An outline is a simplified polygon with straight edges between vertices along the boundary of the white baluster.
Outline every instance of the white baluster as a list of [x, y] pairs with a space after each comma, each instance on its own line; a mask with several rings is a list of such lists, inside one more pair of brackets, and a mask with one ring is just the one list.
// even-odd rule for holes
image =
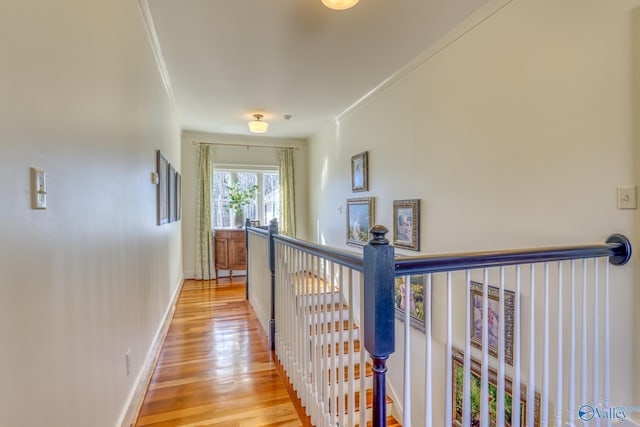
[[545, 263], [544, 268], [545, 279], [544, 286], [544, 314], [543, 337], [543, 371], [541, 405], [541, 426], [545, 427], [548, 425], [549, 409], [549, 313], [549, 263]]
[[484, 268], [484, 272], [482, 302], [483, 306], [482, 313], [482, 352], [481, 375], [481, 427], [489, 427], [490, 423], [489, 416], [489, 409], [488, 405], [489, 401], [488, 386], [488, 373], [489, 357], [488, 348], [489, 344], [488, 339], [488, 295], [489, 290], [488, 286], [488, 269]]
[[447, 329], [446, 352], [446, 376], [445, 405], [445, 425], [449, 427], [452, 423], [452, 330], [452, 309], [451, 286], [451, 272], [447, 272]]
[[600, 307], [599, 302], [599, 266], [598, 259], [594, 259], [594, 293], [593, 316], [593, 365], [593, 388], [592, 392], [593, 400], [593, 405], [598, 405], [600, 396], [600, 372], [601, 368], [600, 363], [600, 348], [599, 337], [600, 333], [599, 318]]
[[520, 304], [521, 298], [521, 266], [517, 265], [515, 269], [516, 279], [515, 305], [514, 312], [514, 353], [513, 358], [514, 374], [512, 386], [512, 413], [511, 426], [521, 426], [520, 418], [521, 419], [520, 407], [521, 377], [520, 371], [521, 367], [520, 361], [521, 331], [521, 308]]
[[588, 281], [587, 276], [588, 271], [587, 268], [587, 259], [582, 259], [583, 267], [583, 276], [582, 299], [582, 340], [581, 345], [582, 349], [581, 354], [582, 354], [581, 369], [581, 405], [588, 403], [588, 384], [587, 379], [588, 361], [587, 357], [588, 353], [587, 308], [588, 310], [587, 285]]
[[[529, 366], [527, 396], [527, 408], [535, 408], [535, 387], [530, 386], [535, 384], [535, 298], [535, 265], [530, 265], [530, 299], [529, 322]], [[530, 410], [527, 413], [527, 427], [534, 427], [534, 411]]]
[[[349, 415], [348, 426], [355, 426], [355, 373], [354, 373], [356, 364], [355, 361], [355, 336], [354, 319], [355, 319], [353, 310], [354, 304], [354, 297], [353, 270], [349, 269], [348, 272], [348, 299], [349, 333], [350, 336], [349, 341], [349, 384], [348, 382], [349, 394], [348, 401]], [[365, 382], [365, 376], [363, 372], [360, 372], [360, 382]]]
[[342, 327], [335, 318], [335, 303], [333, 279], [335, 276], [335, 262], [329, 262], [329, 276], [327, 279], [327, 290], [331, 303], [326, 309], [330, 319], [331, 339], [332, 343], [328, 349], [328, 353], [329, 357], [331, 374], [330, 375], [331, 392], [330, 396], [331, 402], [331, 407], [334, 413], [332, 417], [332, 423], [338, 424], [338, 418], [341, 407], [337, 394], [338, 374], [337, 365], [338, 349], [341, 344], [340, 340], [341, 336], [340, 331]]
[[302, 341], [301, 336], [305, 331], [293, 326], [300, 324], [297, 319], [300, 308], [300, 306], [304, 304], [304, 296], [302, 291], [300, 260], [301, 255], [300, 251], [294, 250], [294, 284], [291, 316], [292, 314], [291, 323], [292, 334], [293, 340], [292, 353], [294, 372], [293, 376], [296, 380], [294, 384], [295, 389], [299, 392], [301, 391], [303, 386], [300, 380], [299, 381], [301, 368]]
[[323, 314], [323, 330], [325, 338], [325, 345], [323, 349], [323, 357], [324, 367], [322, 379], [325, 386], [324, 402], [327, 412], [326, 421], [328, 427], [333, 425], [332, 415], [335, 413], [335, 404], [331, 399], [331, 385], [332, 383], [331, 372], [330, 347], [333, 341], [331, 334], [328, 333], [328, 326], [330, 322], [328, 307], [330, 302], [326, 281], [328, 265], [327, 261], [323, 259], [323, 266], [321, 279], [322, 281], [321, 285], [323, 289], [323, 306], [322, 310]]
[[471, 270], [466, 270], [466, 308], [465, 337], [464, 365], [463, 368], [463, 390], [464, 394], [463, 399], [463, 425], [467, 426], [471, 424], [470, 404], [471, 406], [470, 393], [470, 378], [471, 331], [471, 323], [473, 306], [473, 302], [471, 296]]
[[[366, 371], [366, 351], [364, 348], [364, 337], [366, 333], [364, 329], [364, 304], [362, 304], [364, 292], [364, 275], [360, 274], [359, 294], [360, 296], [360, 319], [361, 323], [360, 338], [361, 342], [360, 363], [360, 368], [361, 378], [364, 378]], [[360, 402], [359, 406], [360, 410], [359, 412], [360, 426], [366, 426], [366, 390], [365, 381], [360, 381], [360, 391], [359, 398]]]
[[303, 315], [306, 321], [306, 330], [308, 331], [308, 335], [305, 340], [305, 363], [307, 367], [305, 371], [307, 387], [307, 409], [310, 405], [308, 403], [313, 401], [313, 387], [312, 383], [313, 379], [313, 327], [314, 327], [313, 322], [309, 308], [312, 296], [312, 286], [310, 274], [312, 258], [311, 254], [305, 254], [304, 263], [304, 269], [305, 297], [307, 302], [303, 311]]
[[313, 294], [311, 310], [314, 320], [314, 346], [315, 350], [314, 365], [314, 386], [316, 415], [316, 419], [315, 423], [322, 423], [324, 419], [323, 392], [323, 387], [324, 381], [321, 381], [322, 375], [322, 349], [324, 342], [322, 335], [318, 328], [322, 321], [319, 307], [321, 303], [318, 288], [319, 264], [319, 258], [314, 256], [313, 269], [311, 277], [312, 283]]
[[407, 427], [411, 427], [411, 371], [410, 367], [411, 359], [410, 336], [410, 321], [411, 299], [411, 291], [410, 276], [403, 276], [405, 295], [404, 300], [404, 396], [403, 403], [404, 407], [403, 418], [403, 426]]
[[558, 262], [558, 292], [557, 297], [558, 301], [557, 320], [557, 357], [556, 380], [556, 396], [555, 419], [555, 425], [559, 427], [562, 425], [563, 397], [563, 332], [563, 266], [562, 262]]
[[338, 316], [340, 327], [340, 345], [338, 348], [338, 372], [337, 376], [339, 383], [339, 403], [338, 407], [339, 413], [339, 426], [345, 426], [345, 414], [346, 410], [345, 405], [345, 400], [346, 396], [345, 391], [345, 361], [347, 356], [344, 351], [346, 345], [348, 350], [350, 347], [350, 340], [345, 340], [345, 321], [348, 327], [350, 326], [348, 321], [344, 317], [344, 312], [342, 303], [343, 299], [343, 291], [344, 287], [343, 280], [343, 267], [338, 265], [336, 278], [337, 290], [340, 297], [336, 306], [339, 311]]
[[567, 414], [567, 421], [565, 425], [567, 427], [575, 427], [575, 409], [576, 405], [575, 396], [575, 381], [576, 377], [575, 375], [576, 345], [576, 331], [575, 316], [576, 312], [575, 289], [575, 260], [571, 260], [571, 280], [570, 303], [570, 333], [569, 378], [568, 391]]
[[[609, 288], [609, 264], [608, 260], [604, 260], [605, 264], [605, 283], [604, 296], [605, 300], [604, 305], [604, 314], [605, 318], [604, 323], [604, 383], [603, 406], [608, 409], [610, 404], [609, 398], [610, 400], [610, 311]], [[609, 419], [607, 421], [608, 426], [610, 426], [613, 420]]]
[[497, 390], [497, 414], [496, 418], [497, 424], [501, 426], [505, 425], [504, 413], [505, 389], [505, 327], [504, 290], [504, 267], [500, 267], [500, 274], [499, 299], [499, 322], [498, 345], [498, 367]]
[[432, 298], [432, 275], [429, 273], [426, 277], [425, 292], [425, 331], [426, 335], [425, 364], [425, 374], [426, 378], [425, 385], [425, 427], [432, 427], [433, 419], [433, 412], [432, 371], [432, 307], [433, 303]]

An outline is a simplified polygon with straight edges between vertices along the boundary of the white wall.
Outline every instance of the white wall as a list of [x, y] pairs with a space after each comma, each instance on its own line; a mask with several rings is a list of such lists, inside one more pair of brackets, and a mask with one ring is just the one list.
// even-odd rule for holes
[[[215, 134], [190, 131], [185, 131], [182, 136], [183, 194], [183, 260], [185, 271], [185, 277], [193, 278], [195, 269], [195, 258], [196, 190], [198, 163], [197, 154], [198, 148], [193, 142], [207, 142], [211, 143], [260, 145], [269, 146], [289, 146], [298, 147], [294, 154], [297, 231], [298, 238], [307, 239], [307, 206], [308, 202], [307, 193], [307, 142], [301, 139]], [[266, 166], [278, 166], [278, 148], [247, 148], [243, 146], [214, 146], [214, 162], [221, 165]]]
[[[182, 276], [180, 223], [156, 227], [156, 193], [149, 176], [155, 168], [155, 149], [162, 149], [180, 170], [180, 134], [153, 57], [136, 1], [38, 1], [4, 2], [0, 19], [0, 199], [2, 210], [0, 225], [0, 394], [2, 426], [115, 426], [128, 405], [128, 398], [152, 340]], [[30, 210], [30, 166], [46, 169], [48, 210]], [[132, 350], [132, 373], [126, 376], [125, 352]]]
[[[616, 186], [636, 183], [637, 91], [632, 72], [638, 45], [632, 44], [633, 29], [640, 21], [632, 19], [632, 11], [640, 4], [637, 0], [622, 2], [526, 0], [514, 1], [465, 34], [428, 58], [424, 63], [313, 136], [309, 149], [310, 234], [316, 241], [345, 248], [345, 199], [352, 197], [372, 196], [376, 198], [376, 222], [392, 228], [392, 200], [421, 198], [422, 253], [437, 253], [596, 242], [602, 242], [612, 232], [621, 232], [638, 241], [634, 222], [638, 212], [616, 210]], [[612, 299], [615, 309], [613, 314], [612, 357], [613, 375], [611, 404], [630, 405], [640, 401], [635, 363], [634, 344], [639, 338], [634, 324], [634, 259], [632, 265], [613, 269]], [[350, 157], [365, 150], [369, 150], [369, 193], [350, 192]]]

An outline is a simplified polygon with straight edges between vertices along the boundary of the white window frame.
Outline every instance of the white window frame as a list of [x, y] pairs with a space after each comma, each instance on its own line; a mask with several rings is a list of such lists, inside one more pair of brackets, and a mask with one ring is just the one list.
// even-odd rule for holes
[[227, 172], [231, 174], [231, 179], [233, 180], [237, 178], [237, 174], [242, 172], [251, 173], [257, 173], [259, 190], [257, 196], [257, 206], [258, 218], [261, 225], [267, 225], [271, 218], [264, 218], [264, 173], [274, 173], [279, 174], [279, 168], [276, 166], [263, 165], [259, 166], [249, 165], [225, 164], [214, 164], [214, 173], [219, 172]]

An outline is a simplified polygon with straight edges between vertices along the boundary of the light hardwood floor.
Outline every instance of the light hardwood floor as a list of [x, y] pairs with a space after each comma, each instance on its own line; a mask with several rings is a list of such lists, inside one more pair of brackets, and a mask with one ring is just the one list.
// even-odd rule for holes
[[184, 285], [177, 304], [175, 313], [143, 403], [136, 426], [301, 426], [307, 424], [300, 420], [284, 383], [277, 370], [267, 342], [263, 337], [259, 324], [245, 297], [244, 283], [221, 283], [187, 280]]

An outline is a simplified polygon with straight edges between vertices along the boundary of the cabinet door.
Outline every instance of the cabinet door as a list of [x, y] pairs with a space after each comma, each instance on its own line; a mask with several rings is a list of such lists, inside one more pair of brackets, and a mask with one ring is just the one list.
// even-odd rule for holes
[[215, 237], [215, 259], [216, 269], [229, 269], [228, 244], [229, 240], [225, 237]]
[[231, 264], [234, 270], [245, 270], [247, 262], [246, 259], [247, 257], [244, 239], [244, 235], [242, 240], [236, 239], [230, 240], [230, 251], [229, 255]]

